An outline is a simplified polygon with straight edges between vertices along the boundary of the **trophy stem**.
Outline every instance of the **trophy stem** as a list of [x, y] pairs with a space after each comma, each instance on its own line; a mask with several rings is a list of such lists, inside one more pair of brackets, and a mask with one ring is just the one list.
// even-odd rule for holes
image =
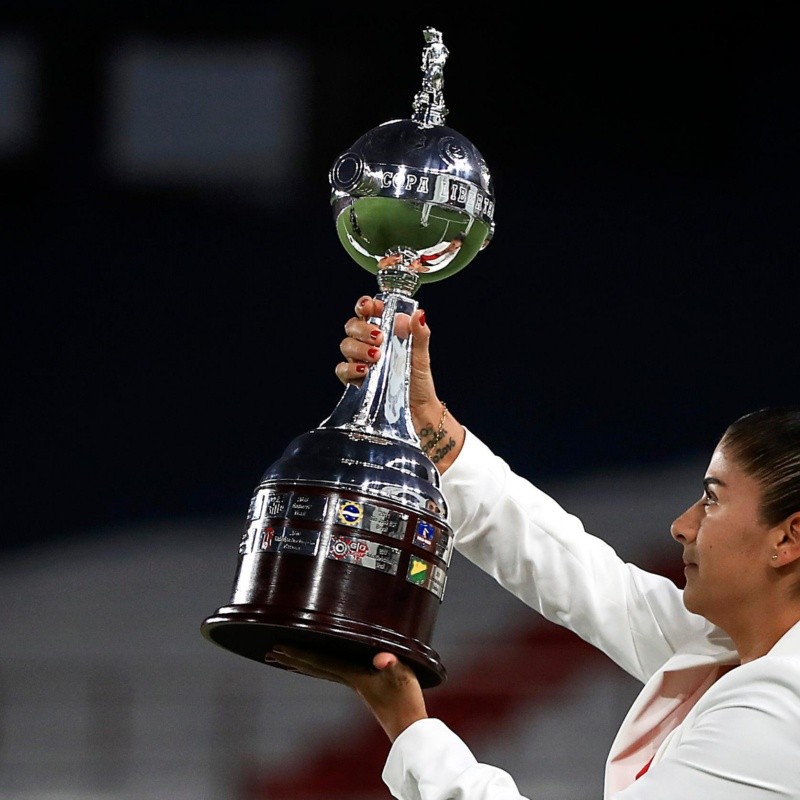
[[318, 426], [321, 428], [336, 428], [399, 441], [418, 447], [421, 443], [414, 429], [409, 407], [410, 353], [412, 338], [409, 328], [409, 319], [418, 307], [418, 303], [406, 294], [396, 290], [381, 291], [375, 296], [385, 304], [381, 318], [371, 318], [371, 322], [379, 324], [383, 334], [383, 358], [372, 367], [360, 387], [349, 383], [331, 415]]

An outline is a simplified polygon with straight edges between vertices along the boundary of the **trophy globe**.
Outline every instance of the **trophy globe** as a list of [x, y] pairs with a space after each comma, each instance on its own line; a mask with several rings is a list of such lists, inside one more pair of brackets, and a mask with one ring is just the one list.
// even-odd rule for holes
[[375, 652], [393, 652], [413, 669], [424, 689], [441, 684], [447, 676], [443, 663], [431, 643], [453, 549], [453, 534], [432, 453], [424, 452], [411, 420], [409, 398], [411, 338], [406, 320], [419, 307], [413, 297], [420, 284], [447, 278], [466, 266], [493, 239], [495, 202], [492, 179], [482, 155], [468, 139], [444, 124], [443, 69], [449, 53], [438, 30], [425, 28], [422, 63], [423, 87], [414, 97], [412, 118], [388, 121], [368, 131], [336, 159], [329, 173], [331, 204], [338, 238], [348, 255], [376, 277], [384, 312], [373, 320], [384, 332], [383, 358], [371, 368], [361, 385], [349, 384], [329, 417], [315, 428], [296, 437], [262, 477], [255, 490], [240, 543], [231, 599], [200, 625], [208, 640], [247, 658], [282, 668], [269, 657], [272, 646], [282, 642], [370, 665]]

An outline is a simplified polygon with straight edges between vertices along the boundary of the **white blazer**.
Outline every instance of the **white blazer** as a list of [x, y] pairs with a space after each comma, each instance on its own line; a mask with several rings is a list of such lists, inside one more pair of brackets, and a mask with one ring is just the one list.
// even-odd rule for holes
[[[607, 760], [604, 796], [608, 800], [800, 800], [800, 622], [790, 629], [768, 654], [742, 666], [728, 636], [703, 618], [685, 610], [681, 592], [672, 581], [623, 562], [609, 545], [585, 531], [580, 521], [516, 473], [468, 430], [463, 450], [443, 478], [443, 490], [450, 507], [457, 549], [530, 607], [588, 641], [645, 684], [618, 731]], [[439, 719], [425, 719], [412, 724], [393, 743], [382, 775], [393, 796], [402, 800], [515, 800], [521, 796], [510, 774], [477, 761], [464, 742]], [[652, 759], [648, 772], [636, 780], [636, 774]]]

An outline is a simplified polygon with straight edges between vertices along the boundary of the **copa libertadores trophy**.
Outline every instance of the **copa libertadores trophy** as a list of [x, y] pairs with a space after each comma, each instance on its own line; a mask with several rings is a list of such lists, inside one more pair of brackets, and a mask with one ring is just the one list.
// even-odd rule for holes
[[254, 492], [241, 541], [231, 599], [201, 624], [204, 637], [235, 653], [263, 663], [276, 643], [294, 644], [369, 664], [376, 651], [391, 651], [413, 668], [424, 688], [437, 686], [447, 673], [431, 642], [453, 548], [453, 535], [437, 469], [415, 433], [409, 410], [410, 346], [407, 319], [418, 307], [412, 297], [420, 284], [446, 278], [466, 266], [493, 237], [495, 202], [491, 177], [481, 153], [466, 138], [444, 124], [443, 69], [449, 53], [438, 30], [428, 28], [423, 31], [422, 88], [414, 97], [412, 118], [389, 121], [370, 130], [337, 158], [330, 171], [331, 201], [339, 241], [358, 264], [376, 275], [384, 310], [379, 322], [384, 335], [384, 355], [359, 386], [349, 384], [330, 416], [317, 427], [293, 439], [279, 459], [268, 468]]

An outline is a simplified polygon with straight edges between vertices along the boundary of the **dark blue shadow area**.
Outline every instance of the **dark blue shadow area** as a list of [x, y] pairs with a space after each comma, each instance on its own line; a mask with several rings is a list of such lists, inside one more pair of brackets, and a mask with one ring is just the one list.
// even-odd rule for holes
[[[1, 30], [29, 32], [42, 54], [39, 134], [28, 150], [1, 159], [0, 246], [6, 280], [10, 366], [6, 428], [10, 506], [0, 543], [12, 549], [94, 528], [167, 517], [244, 514], [254, 485], [292, 437], [319, 424], [342, 392], [333, 372], [343, 325], [358, 295], [376, 291], [374, 278], [349, 260], [336, 239], [328, 202], [327, 170], [336, 156], [370, 126], [411, 113], [423, 26], [439, 25], [451, 52], [444, 86], [452, 125], [477, 144], [493, 172], [498, 199], [495, 241], [461, 273], [416, 293], [430, 320], [440, 393], [458, 417], [526, 475], [547, 477], [621, 466], [644, 467], [710, 451], [727, 423], [754, 407], [798, 401], [797, 293], [797, 51], [780, 4], [723, 16], [702, 6], [662, 8], [651, 18], [535, 10], [530, 27], [510, 18], [452, 22], [409, 13], [401, 22], [388, 13], [357, 22], [274, 13], [241, 3], [234, 14], [198, 8], [185, 17], [145, 2], [99, 13], [67, 4], [59, 10], [9, 4]], [[128, 35], [157, 36], [162, 40], [243, 44], [275, 36], [304, 50], [311, 68], [307, 148], [284, 202], [201, 191], [132, 187], [109, 176], [99, 155], [105, 133], [105, 62], [115, 43]]]

